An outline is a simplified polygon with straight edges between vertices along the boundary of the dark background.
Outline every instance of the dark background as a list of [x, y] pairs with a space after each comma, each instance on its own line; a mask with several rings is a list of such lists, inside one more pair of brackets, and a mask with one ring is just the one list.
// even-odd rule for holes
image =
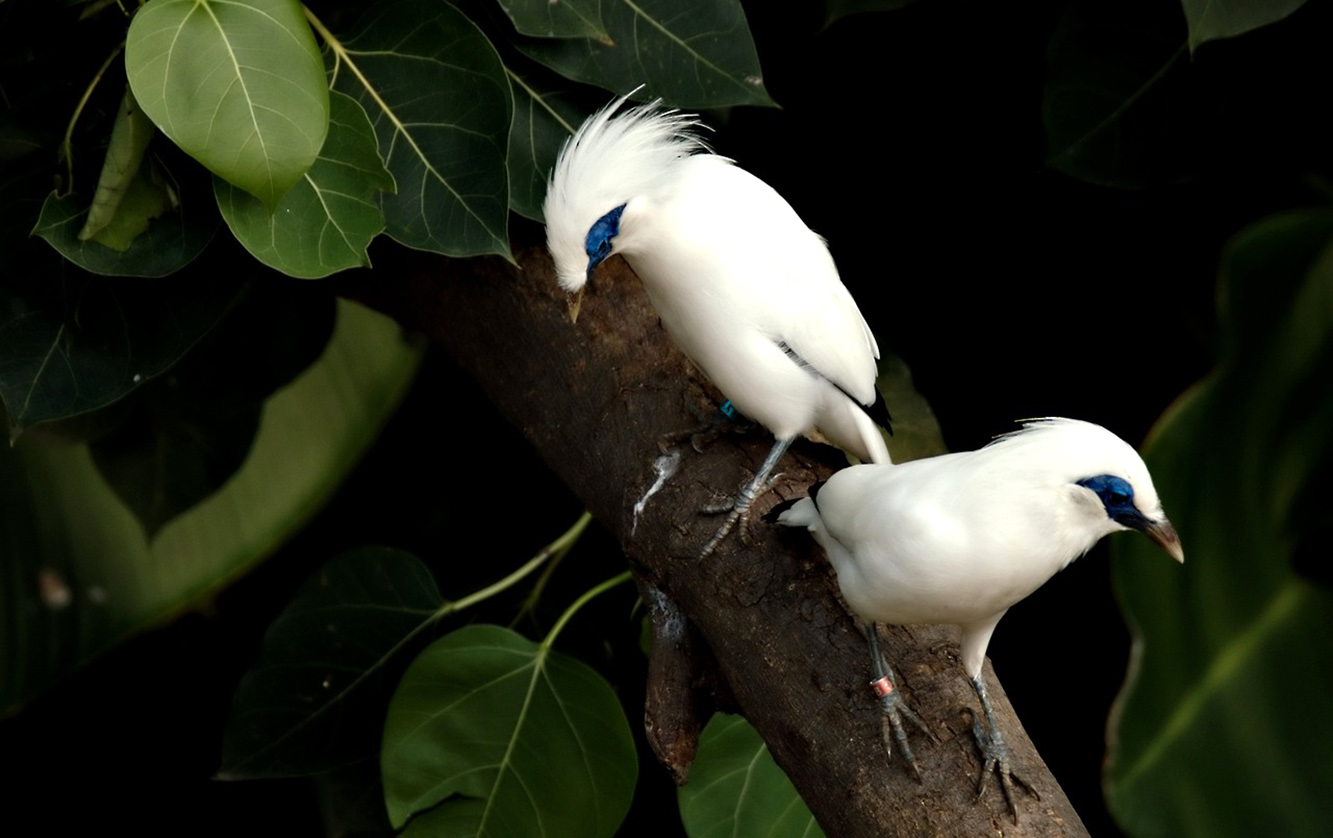
[[[1230, 42], [1205, 45], [1186, 67], [1192, 99], [1163, 107], [1186, 116], [1191, 134], [1162, 132], [1160, 143], [1184, 149], [1133, 191], [1088, 184], [1050, 169], [1042, 115], [1051, 44], [1069, 9], [1113, 8], [1184, 43], [1185, 21], [1173, 3], [1029, 4], [922, 0], [900, 11], [844, 19], [823, 30], [819, 11], [793, 12], [780, 4], [746, 3], [769, 90], [782, 109], [709, 114], [716, 148], [775, 185], [830, 243], [843, 275], [884, 347], [906, 359], [953, 449], [976, 448], [1020, 418], [1063, 414], [1101, 423], [1137, 445], [1170, 402], [1209, 369], [1213, 356], [1214, 287], [1222, 245], [1239, 229], [1279, 209], [1325, 203], [1322, 168], [1331, 137], [1310, 105], [1327, 77], [1327, 11], [1307, 7], [1283, 23]], [[25, 812], [35, 834], [118, 828], [137, 834], [318, 834], [320, 801], [311, 781], [211, 782], [232, 690], [257, 655], [262, 633], [306, 577], [335, 554], [363, 543], [382, 543], [415, 551], [447, 577], [446, 594], [467, 591], [470, 579], [494, 580], [564, 530], [581, 509], [473, 386], [436, 353], [380, 442], [327, 510], [294, 542], [219, 597], [212, 608], [130, 641], [0, 725], [0, 762], [13, 774], [0, 780], [0, 798], [12, 824]], [[1115, 602], [1104, 543], [1010, 613], [989, 646], [995, 668], [1039, 750], [1095, 835], [1116, 835], [1099, 796], [1106, 714], [1128, 666], [1129, 638]], [[587, 632], [567, 638], [611, 675], [637, 728], [643, 663], [633, 643], [632, 595], [627, 588], [595, 605], [584, 624], [603, 622], [625, 638], [608, 646]], [[618, 558], [606, 535], [594, 531], [577, 550], [560, 584], [575, 591], [616, 571]], [[645, 799], [667, 802], [673, 793], [664, 773], [645, 755], [640, 786]], [[638, 834], [676, 817], [637, 811], [624, 834]]]

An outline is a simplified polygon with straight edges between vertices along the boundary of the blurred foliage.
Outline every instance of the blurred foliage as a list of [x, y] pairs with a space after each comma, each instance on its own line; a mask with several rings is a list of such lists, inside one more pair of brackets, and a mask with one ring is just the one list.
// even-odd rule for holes
[[1333, 649], [1325, 641], [1333, 630], [1333, 590], [1326, 560], [1328, 482], [1333, 462], [1333, 247], [1333, 211], [1292, 212], [1266, 220], [1236, 236], [1223, 260], [1219, 316], [1225, 340], [1217, 369], [1168, 411], [1155, 433], [1146, 458], [1158, 482], [1170, 487], [1170, 515], [1178, 521], [1188, 560], [1183, 568], [1169, 567], [1129, 539], [1118, 542], [1117, 583], [1136, 636], [1134, 665], [1113, 717], [1107, 787], [1112, 810], [1132, 835], [1249, 835], [1278, 828], [1283, 835], [1325, 834], [1331, 819], [1322, 794], [1333, 785], [1333, 770], [1322, 753], [1333, 737], [1333, 718], [1318, 710], [1333, 679]]
[[[245, 435], [222, 455], [240, 460], [209, 474], [209, 462], [226, 436], [210, 422], [217, 407], [197, 384], [240, 369], [199, 353], [161, 386], [139, 392], [136, 404], [103, 417], [120, 423], [91, 442], [74, 438], [40, 439], [26, 434], [15, 447], [0, 447], [0, 549], [5, 571], [0, 577], [0, 708], [11, 708], [129, 635], [197, 605], [269, 553], [313, 514], [370, 442], [412, 379], [419, 353], [404, 342], [395, 323], [352, 303], [340, 303], [337, 325], [327, 343], [315, 342], [316, 361], [286, 383], [278, 352], [264, 353], [274, 369], [252, 362], [248, 367], [257, 395], [242, 397], [243, 387], [225, 388], [228, 409], [251, 414], [247, 423], [226, 412], [220, 417], [223, 430]], [[282, 308], [263, 305], [282, 298], [257, 292], [256, 310], [281, 317]], [[150, 499], [169, 494], [173, 507], [154, 506]], [[163, 425], [163, 413], [175, 415], [177, 424]], [[265, 399], [267, 385], [280, 385]]]

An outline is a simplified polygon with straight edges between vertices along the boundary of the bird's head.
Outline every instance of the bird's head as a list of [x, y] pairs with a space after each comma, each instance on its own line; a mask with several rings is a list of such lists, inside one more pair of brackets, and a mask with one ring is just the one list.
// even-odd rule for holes
[[1142, 470], [1142, 490], [1137, 492], [1129, 479], [1113, 474], [1100, 474], [1078, 480], [1076, 484], [1093, 493], [1108, 518], [1123, 528], [1136, 530], [1143, 533], [1179, 562], [1184, 560], [1183, 548], [1177, 532], [1164, 514], [1145, 466]]
[[670, 196], [673, 163], [708, 148], [693, 132], [700, 125], [693, 115], [662, 109], [659, 100], [616, 113], [628, 98], [621, 97], [588, 118], [563, 147], [551, 175], [543, 207], [548, 247], [554, 260], [558, 281], [567, 292], [580, 294], [595, 270], [605, 259], [632, 246], [634, 230], [655, 202]]
[[1113, 531], [1130, 529], [1142, 532], [1176, 560], [1183, 562], [1184, 556], [1180, 538], [1165, 514], [1146, 464], [1132, 446], [1101, 426], [1072, 419], [1049, 418], [1025, 423], [1024, 428], [999, 440], [1009, 447], [1008, 455], [1019, 458], [1036, 469], [1057, 475], [1058, 489], [1069, 498], [1077, 520], [1093, 531], [1094, 539]]

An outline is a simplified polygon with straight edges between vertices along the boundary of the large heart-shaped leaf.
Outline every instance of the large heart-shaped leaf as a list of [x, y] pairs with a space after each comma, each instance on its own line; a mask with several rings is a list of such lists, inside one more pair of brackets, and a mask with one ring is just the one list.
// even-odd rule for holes
[[436, 614], [443, 602], [431, 574], [422, 562], [410, 554], [385, 548], [365, 548], [336, 557], [306, 583], [266, 635], [260, 660], [239, 685], [223, 741], [221, 778], [232, 779], [316, 774], [342, 768], [369, 758], [378, 758], [385, 709], [397, 672], [385, 669], [396, 650]]
[[824, 833], [784, 772], [777, 766], [762, 739], [743, 717], [716, 713], [700, 736], [698, 752], [690, 772], [690, 781], [678, 791], [681, 816], [689, 838], [722, 838], [739, 835], [762, 835], [771, 838], [810, 838]]
[[1225, 253], [1221, 299], [1226, 352], [1217, 370], [1164, 415], [1145, 456], [1189, 556], [1183, 568], [1164, 562], [1142, 538], [1115, 542], [1117, 583], [1136, 638], [1132, 669], [1113, 718], [1107, 781], [1108, 804], [1128, 833], [1140, 836], [1289, 834], [1324, 835], [1330, 824], [1326, 799], [1333, 777], [1325, 746], [1333, 739], [1333, 717], [1323, 711], [1333, 674], [1333, 592], [1327, 559], [1327, 491], [1333, 468], [1333, 307], [1333, 214], [1295, 213], [1267, 221], [1238, 236]]
[[1120, 6], [1082, 3], [1068, 5], [1047, 48], [1048, 78], [1041, 103], [1048, 150], [1047, 164], [1064, 173], [1100, 185], [1135, 188], [1177, 181], [1189, 176], [1199, 164], [1201, 143], [1207, 140], [1206, 99], [1198, 94], [1178, 16], [1163, 20], [1165, 7], [1155, 7], [1156, 17], [1146, 12], [1127, 18]]
[[28, 427], [91, 412], [117, 401], [175, 364], [201, 337], [210, 331], [239, 295], [244, 285], [232, 277], [200, 274], [166, 280], [112, 280], [55, 268], [50, 271], [11, 275], [0, 289], [0, 390], [13, 436]]
[[624, 93], [643, 83], [643, 97], [660, 97], [679, 107], [704, 108], [743, 104], [773, 105], [764, 86], [758, 58], [743, 10], [738, 0], [696, 0], [686, 3], [675, 0], [612, 0], [602, 4], [602, 21], [612, 43], [589, 39], [527, 41], [520, 46], [526, 54], [568, 78]]
[[540, 92], [521, 78], [514, 77], [515, 111], [509, 143], [508, 161], [510, 185], [510, 207], [516, 212], [535, 221], [543, 221], [542, 208], [550, 172], [561, 148], [587, 115], [556, 94]]
[[601, 10], [599, 0], [565, 0], [556, 4], [548, 0], [500, 0], [500, 5], [513, 22], [518, 32], [528, 36], [547, 38], [592, 38], [609, 44], [611, 39], [601, 22]]
[[[86, 198], [75, 194], [65, 196], [53, 191], [42, 205], [40, 216], [31, 234], [41, 237], [72, 263], [89, 272], [103, 275], [155, 278], [175, 273], [193, 261], [210, 241], [217, 226], [217, 213], [206, 205], [186, 212], [163, 209], [161, 205], [141, 210], [141, 214], [153, 216], [144, 229], [131, 235], [123, 250], [110, 248], [97, 239], [82, 240], [78, 235], [86, 223], [90, 205]], [[156, 187], [146, 183], [148, 176], [139, 172], [127, 188], [134, 188], [150, 200], [157, 196]]]
[[150, 541], [135, 518], [98, 473], [86, 444], [40, 444], [26, 437], [15, 447], [0, 446], [0, 523], [0, 609], [0, 707], [18, 704], [124, 637], [198, 604], [274, 549], [314, 513], [367, 448], [413, 377], [419, 354], [404, 342], [397, 324], [352, 303], [340, 303], [337, 330], [320, 360], [268, 401], [256, 440], [243, 466], [221, 490], [169, 523]]
[[413, 825], [421, 834], [512, 836], [555, 835], [612, 836], [629, 808], [637, 773], [637, 760], [625, 715], [608, 683], [584, 664], [497, 626], [475, 625], [451, 633], [432, 644], [409, 667], [390, 706], [384, 733], [382, 771], [390, 820], [398, 828], [416, 815]]
[[397, 193], [380, 195], [388, 235], [407, 246], [457, 256], [491, 254], [510, 255], [507, 234], [508, 188], [505, 158], [513, 106], [503, 66], [488, 38], [458, 10], [441, 0], [390, 0], [374, 4], [360, 22], [354, 36], [345, 44], [327, 31], [333, 87], [359, 101], [375, 128], [380, 152], [397, 185]]
[[216, 174], [248, 191], [270, 207], [310, 168], [323, 145], [329, 122], [328, 90], [314, 38], [298, 0], [151, 0], [133, 16], [126, 44], [126, 68], [130, 84], [144, 112], [176, 144]]
[[366, 247], [385, 226], [378, 199], [380, 192], [392, 192], [395, 184], [379, 158], [375, 134], [362, 108], [354, 99], [332, 91], [329, 134], [316, 162], [297, 184], [283, 196], [271, 214], [261, 201], [221, 178], [215, 180], [217, 202], [230, 229], [251, 254], [264, 263], [291, 276], [316, 279], [347, 268], [370, 265]]

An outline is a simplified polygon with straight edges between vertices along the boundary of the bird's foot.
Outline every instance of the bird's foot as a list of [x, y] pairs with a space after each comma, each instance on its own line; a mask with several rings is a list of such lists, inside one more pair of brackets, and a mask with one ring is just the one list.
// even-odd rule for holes
[[737, 505], [737, 498], [729, 498], [718, 503], [712, 504], [706, 504], [699, 509], [700, 513], [707, 515], [717, 515], [731, 512], [735, 510]]
[[749, 528], [751, 507], [755, 499], [768, 492], [784, 475], [778, 474], [767, 479], [761, 486], [756, 488], [753, 483], [747, 484], [735, 498], [719, 504], [712, 504], [701, 507], [701, 513], [709, 515], [726, 514], [724, 521], [700, 553], [701, 559], [710, 555], [716, 548], [734, 529], [738, 529], [743, 542], [748, 546], [753, 546], [754, 540]]
[[966, 710], [970, 717], [974, 739], [983, 759], [984, 763], [977, 785], [976, 799], [980, 800], [987, 789], [992, 772], [999, 777], [999, 782], [1009, 810], [1017, 825], [1019, 817], [1014, 800], [1014, 785], [1016, 784], [1040, 801], [1040, 794], [1019, 775], [1012, 770], [1009, 749], [999, 729], [994, 727], [989, 729], [970, 708]]
[[871, 688], [879, 699], [883, 713], [881, 717], [881, 735], [887, 755], [892, 759], [894, 743], [902, 754], [904, 760], [918, 783], [925, 783], [909, 743], [903, 721], [904, 719], [937, 744], [939, 740], [919, 716], [906, 703], [890, 681], [889, 676], [885, 675], [871, 682]]
[[[700, 560], [708, 557], [735, 527], [737, 523], [741, 523], [743, 539], [747, 536], [746, 530], [748, 526], [748, 510], [741, 510], [733, 506], [723, 523], [706, 544], [699, 554]], [[704, 507], [702, 511], [708, 514], [718, 514], [710, 511], [710, 507]]]

